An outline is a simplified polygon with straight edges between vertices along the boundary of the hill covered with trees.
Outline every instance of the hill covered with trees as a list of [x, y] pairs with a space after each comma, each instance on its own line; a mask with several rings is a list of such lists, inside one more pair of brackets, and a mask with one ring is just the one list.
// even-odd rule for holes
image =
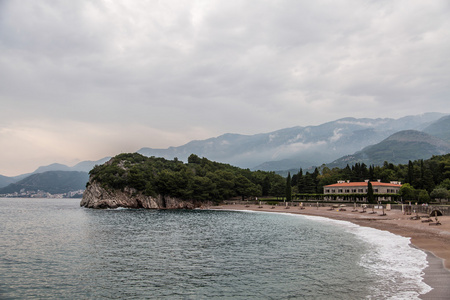
[[243, 198], [266, 196], [289, 198], [290, 195], [310, 195], [323, 193], [323, 186], [335, 183], [340, 180], [363, 181], [367, 179], [371, 181], [381, 180], [382, 182], [401, 181], [403, 185], [401, 192], [404, 199], [417, 200], [428, 203], [430, 197], [441, 199], [449, 197], [450, 183], [450, 154], [439, 156], [434, 156], [428, 160], [419, 160], [411, 161], [407, 164], [396, 165], [386, 162], [381, 166], [368, 166], [363, 163], [357, 163], [352, 166], [348, 165], [344, 168], [329, 168], [324, 165], [319, 168], [315, 168], [313, 172], [300, 170], [292, 176], [283, 177], [274, 172], [258, 171], [252, 171], [221, 163], [211, 161], [193, 154], [188, 158], [188, 162], [184, 163], [176, 159], [172, 160], [154, 157], [148, 157], [138, 154], [119, 154], [103, 165], [95, 166], [91, 171], [88, 185], [95, 184], [100, 186], [104, 189], [114, 191], [132, 189], [134, 194], [139, 194], [151, 197], [172, 197], [185, 200], [218, 202], [235, 197]]
[[285, 178], [272, 172], [252, 171], [225, 164], [211, 161], [193, 154], [189, 156], [187, 164], [176, 159], [172, 160], [154, 157], [147, 157], [137, 153], [117, 155], [108, 162], [102, 165], [96, 166], [90, 171], [90, 180], [88, 184], [98, 183], [106, 190], [123, 190], [127, 188], [135, 189], [137, 193], [155, 197], [159, 195], [174, 197], [181, 199], [201, 201], [219, 201], [239, 196], [243, 198], [253, 196], [283, 196], [285, 192]]

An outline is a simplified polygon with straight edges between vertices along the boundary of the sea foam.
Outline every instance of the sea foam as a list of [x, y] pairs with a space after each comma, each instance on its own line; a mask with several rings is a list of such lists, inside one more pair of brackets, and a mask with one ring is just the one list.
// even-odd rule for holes
[[364, 268], [377, 275], [375, 281], [370, 288], [371, 294], [367, 299], [419, 299], [419, 295], [429, 292], [432, 288], [423, 281], [424, 270], [428, 265], [426, 252], [411, 246], [410, 238], [403, 237], [389, 232], [368, 227], [359, 226], [350, 222], [313, 216], [307, 216], [301, 215], [305, 218], [338, 226], [353, 234], [368, 245], [368, 251], [361, 258], [359, 264]]

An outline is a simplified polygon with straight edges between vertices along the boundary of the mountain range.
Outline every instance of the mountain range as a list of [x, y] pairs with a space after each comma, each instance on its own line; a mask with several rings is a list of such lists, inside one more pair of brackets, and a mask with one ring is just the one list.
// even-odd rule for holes
[[[287, 128], [271, 132], [252, 135], [246, 135], [229, 133], [216, 137], [203, 140], [195, 140], [181, 146], [164, 149], [142, 148], [136, 152], [147, 156], [155, 156], [186, 161], [191, 153], [212, 160], [254, 170], [274, 171], [291, 170], [323, 165], [341, 167], [358, 162], [379, 165], [386, 161], [397, 164], [417, 159], [426, 159], [434, 155], [450, 153], [450, 115], [442, 113], [426, 113], [420, 115], [403, 117], [398, 119], [384, 118], [373, 119], [365, 118], [345, 118], [315, 126]], [[83, 161], [72, 167], [56, 163], [46, 166], [40, 167], [32, 173], [13, 177], [0, 176], [0, 189], [34, 174], [40, 174], [50, 171], [79, 171], [87, 173], [94, 165], [106, 162], [111, 157], [106, 157], [97, 161]]]
[[89, 179], [89, 175], [87, 172], [73, 171], [45, 171], [47, 172], [33, 174], [15, 183], [10, 184], [6, 187], [0, 189], [0, 194], [10, 194], [23, 192], [26, 194], [31, 191], [36, 194], [39, 191], [52, 194], [64, 194], [72, 191], [83, 190], [85, 189], [86, 183]]
[[[45, 166], [41, 166], [31, 173], [23, 174], [17, 176], [11, 177], [0, 175], [0, 189], [1, 189], [9, 185], [20, 181], [32, 175], [45, 173], [46, 172], [58, 171], [73, 172], [81, 172], [86, 173], [86, 176], [91, 169], [96, 165], [100, 165], [109, 160], [111, 157], [106, 157], [96, 161], [83, 161], [71, 167], [63, 164], [56, 163]], [[0, 190], [0, 194], [2, 194], [2, 190]]]
[[386, 161], [395, 164], [406, 164], [410, 160], [427, 159], [434, 155], [441, 155], [450, 153], [450, 143], [444, 141], [427, 133], [414, 130], [406, 130], [395, 133], [381, 142], [367, 147], [362, 150], [350, 155], [345, 156], [326, 165], [329, 167], [345, 167], [347, 164], [351, 166], [357, 163], [364, 163], [367, 165], [381, 165]]
[[395, 133], [406, 130], [414, 130], [419, 131], [428, 130], [431, 136], [436, 131], [443, 139], [448, 135], [444, 125], [448, 125], [450, 118], [446, 114], [438, 113], [426, 113], [421, 115], [404, 117], [399, 119], [382, 118], [384, 119], [367, 119], [345, 118], [315, 126], [287, 128], [272, 132], [252, 135], [226, 134], [217, 137], [199, 141], [192, 141], [182, 146], [163, 149], [142, 148], [136, 152], [148, 156], [157, 156], [172, 159], [176, 157], [184, 162], [191, 153], [213, 160], [255, 170], [276, 171], [297, 168], [306, 168], [332, 162], [342, 157], [362, 150], [366, 147], [379, 143]]

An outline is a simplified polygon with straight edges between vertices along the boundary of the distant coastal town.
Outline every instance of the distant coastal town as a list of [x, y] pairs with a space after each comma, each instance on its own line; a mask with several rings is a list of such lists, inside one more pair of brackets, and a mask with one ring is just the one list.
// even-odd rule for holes
[[64, 193], [54, 194], [40, 190], [35, 191], [22, 189], [18, 192], [4, 194], [0, 194], [0, 197], [9, 198], [81, 198], [83, 194], [84, 190], [83, 189]]

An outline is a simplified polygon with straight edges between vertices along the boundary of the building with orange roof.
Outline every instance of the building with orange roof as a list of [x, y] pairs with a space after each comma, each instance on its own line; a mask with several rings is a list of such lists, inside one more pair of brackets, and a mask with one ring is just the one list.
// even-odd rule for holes
[[[368, 184], [369, 180], [362, 182], [339, 181], [335, 184], [327, 185], [323, 187], [325, 196], [328, 195], [333, 195], [339, 197], [340, 195], [344, 196], [352, 194], [354, 195], [359, 194], [367, 194], [368, 190]], [[374, 194], [384, 194], [382, 195], [391, 194], [398, 194], [402, 185], [401, 186], [401, 182], [396, 181], [392, 181], [389, 183], [384, 183], [379, 180], [375, 181], [371, 181], [372, 186]], [[388, 200], [387, 198], [383, 200]]]

